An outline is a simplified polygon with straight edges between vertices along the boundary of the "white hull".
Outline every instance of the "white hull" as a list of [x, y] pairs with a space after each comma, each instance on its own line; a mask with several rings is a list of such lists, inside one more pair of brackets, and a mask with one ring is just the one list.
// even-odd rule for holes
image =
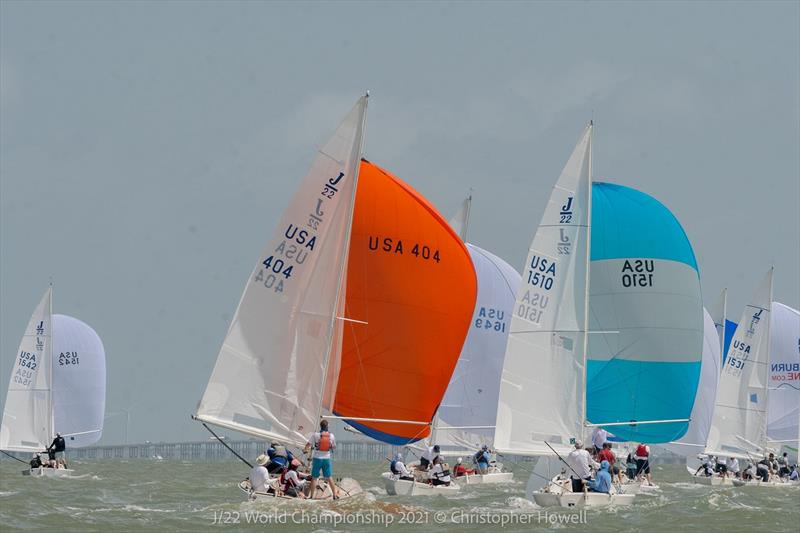
[[22, 470], [22, 476], [41, 477], [46, 477], [61, 478], [70, 477], [74, 474], [74, 470], [70, 469], [37, 468]]
[[753, 486], [760, 487], [779, 488], [796, 487], [800, 487], [800, 481], [785, 481], [778, 479], [774, 479], [767, 482], [764, 482], [760, 480], [749, 480], [747, 481], [739, 479], [733, 479], [732, 484], [737, 487], [742, 487], [746, 486], [749, 487]]
[[492, 472], [494, 473], [480, 474], [467, 474], [463, 476], [456, 477], [455, 479], [457, 483], [472, 484], [490, 484], [507, 483], [513, 481], [513, 472]]
[[624, 494], [648, 494], [660, 491], [660, 487], [645, 480], [639, 481], [627, 481], [622, 483], [620, 487], [620, 492]]
[[635, 494], [629, 494], [616, 493], [612, 486], [611, 494], [593, 492], [573, 493], [571, 489], [571, 483], [569, 479], [561, 476], [556, 476], [545, 488], [540, 491], [533, 492], [534, 503], [542, 507], [560, 507], [564, 508], [622, 506], [633, 505], [635, 498]]
[[425, 495], [433, 496], [439, 494], [445, 495], [456, 493], [461, 489], [456, 483], [452, 483], [448, 486], [440, 485], [436, 486], [423, 482], [397, 479], [393, 474], [386, 472], [382, 474], [387, 494], [392, 495], [410, 496]]
[[[238, 484], [239, 489], [246, 494], [249, 500], [260, 501], [291, 500], [300, 500], [309, 502], [332, 501], [333, 497], [330, 487], [322, 480], [318, 481], [317, 497], [313, 498], [301, 498], [283, 495], [278, 496], [273, 492], [255, 492], [251, 491], [249, 480], [244, 480]], [[338, 489], [339, 499], [345, 499], [362, 493], [363, 489], [357, 481], [351, 478], [343, 478], [335, 482]], [[270, 478], [270, 485], [277, 488], [278, 484], [278, 478]]]

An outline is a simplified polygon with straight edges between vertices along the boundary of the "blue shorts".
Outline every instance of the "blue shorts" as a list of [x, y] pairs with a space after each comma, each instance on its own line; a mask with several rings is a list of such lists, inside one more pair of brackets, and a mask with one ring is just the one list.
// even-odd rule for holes
[[311, 474], [313, 478], [320, 477], [320, 472], [323, 477], [328, 478], [332, 477], [332, 462], [330, 458], [313, 458], [312, 463], [312, 469]]

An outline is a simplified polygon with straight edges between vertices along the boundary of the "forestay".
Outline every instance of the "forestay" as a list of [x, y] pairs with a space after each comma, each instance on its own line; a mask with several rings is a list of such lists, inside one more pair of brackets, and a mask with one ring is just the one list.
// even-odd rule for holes
[[[650, 196], [629, 187], [607, 183], [594, 183], [593, 187], [592, 216], [589, 340], [587, 352], [587, 418], [590, 423], [598, 425], [616, 424], [608, 428], [621, 440], [665, 444], [686, 434], [699, 379], [703, 346], [703, 311], [698, 269], [691, 245], [679, 222], [665, 206]], [[624, 422], [643, 422], [637, 425], [616, 425]]]
[[221, 349], [213, 372], [197, 411], [198, 419], [256, 436], [303, 444], [307, 433], [316, 427], [324, 394], [332, 399], [336, 379], [326, 379], [326, 371], [337, 366], [338, 343], [336, 323], [342, 319], [339, 295], [348, 254], [351, 217], [361, 153], [367, 99], [366, 95], [358, 101], [331, 138], [319, 151], [308, 174], [303, 180], [253, 269]]
[[529, 455], [551, 454], [546, 442], [565, 452], [575, 438], [581, 438], [583, 432], [585, 384], [584, 373], [585, 311], [587, 273], [588, 225], [590, 212], [591, 150], [592, 125], [588, 124], [553, 189], [540, 224], [531, 244], [516, 297], [502, 373], [496, 420], [495, 448], [502, 452]]
[[48, 288], [29, 320], [21, 342], [15, 356], [0, 429], [0, 449], [11, 451], [41, 451], [49, 444], [54, 436], [51, 397], [52, 288]]
[[773, 270], [770, 269], [745, 309], [734, 334], [720, 378], [715, 405], [714, 416], [705, 451], [710, 454], [734, 456], [743, 458], [762, 453], [766, 443], [766, 431], [767, 385], [769, 358], [770, 310]]
[[781, 303], [772, 302], [771, 326], [768, 416], [768, 439], [794, 447], [798, 446], [800, 431], [800, 312]]
[[64, 315], [56, 314], [52, 316], [53, 338], [53, 350], [52, 354], [53, 374], [52, 390], [54, 426], [56, 431], [64, 437], [69, 448], [88, 446], [98, 441], [102, 435], [105, 410], [106, 382], [106, 364], [104, 347], [100, 338], [92, 328], [78, 319]]
[[435, 208], [407, 184], [374, 164], [364, 161], [361, 170], [352, 227], [347, 279], [344, 333], [334, 412], [367, 436], [393, 444], [406, 444], [429, 436], [431, 422], [446, 390], [466, 337], [476, 299], [476, 276], [466, 247]]
[[504, 260], [473, 244], [467, 245], [477, 277], [477, 301], [465, 342], [435, 421], [433, 441], [443, 446], [462, 450], [484, 445], [493, 446], [494, 428], [503, 363], [515, 298], [515, 292], [521, 281], [520, 275]]

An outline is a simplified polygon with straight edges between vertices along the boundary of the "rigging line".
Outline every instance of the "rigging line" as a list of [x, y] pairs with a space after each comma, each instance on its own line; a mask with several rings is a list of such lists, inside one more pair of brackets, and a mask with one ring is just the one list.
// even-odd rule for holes
[[220, 437], [210, 428], [208, 426], [205, 422], [201, 422], [204, 427], [222, 444], [230, 451], [239, 459], [243, 462], [252, 469], [253, 465], [245, 459], [234, 450]]
[[28, 465], [28, 462], [25, 461], [19, 458], [4, 451], [0, 450], [0, 453], [2, 453], [7, 456], [24, 464]]

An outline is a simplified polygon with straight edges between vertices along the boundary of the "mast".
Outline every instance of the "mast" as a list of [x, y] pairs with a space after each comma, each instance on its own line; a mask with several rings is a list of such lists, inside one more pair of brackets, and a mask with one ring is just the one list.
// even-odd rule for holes
[[581, 434], [577, 436], [581, 441], [585, 440], [584, 435], [587, 422], [587, 371], [588, 349], [589, 305], [590, 283], [591, 247], [592, 207], [593, 154], [593, 120], [589, 121], [589, 140], [588, 189], [586, 225], [587, 229], [586, 234], [586, 255], [585, 278], [584, 309], [583, 336], [583, 376], [581, 390], [583, 415], [582, 415]]
[[49, 338], [47, 345], [46, 355], [48, 364], [48, 396], [49, 434], [45, 442], [45, 446], [55, 437], [54, 420], [53, 397], [53, 344], [54, 338], [53, 333], [52, 302], [53, 284], [51, 277], [48, 302]]
[[470, 217], [472, 198], [472, 193], [473, 189], [470, 187], [469, 194], [467, 199], [466, 208], [465, 219], [463, 233], [463, 240], [466, 244], [467, 238], [468, 226]]
[[768, 439], [769, 400], [769, 389], [770, 367], [771, 356], [772, 316], [773, 286], [774, 265], [770, 267], [769, 275], [768, 306], [769, 306], [766, 326], [767, 330], [766, 361], [766, 366], [764, 384], [764, 394], [765, 402], [763, 422], [763, 449], [766, 450]]
[[344, 276], [347, 268], [352, 227], [353, 214], [355, 205], [355, 200], [357, 192], [358, 178], [363, 150], [367, 108], [369, 95], [369, 91], [365, 91], [358, 143], [358, 153], [355, 161], [352, 192], [350, 200], [350, 207], [347, 216], [344, 247], [345, 251], [344, 258], [339, 269], [335, 302], [328, 330], [327, 347], [323, 365], [323, 373], [321, 385], [321, 392], [317, 410], [317, 423], [322, 415], [322, 405], [325, 399], [325, 389], [327, 385], [328, 370], [331, 353], [333, 349], [333, 339], [341, 295]]

